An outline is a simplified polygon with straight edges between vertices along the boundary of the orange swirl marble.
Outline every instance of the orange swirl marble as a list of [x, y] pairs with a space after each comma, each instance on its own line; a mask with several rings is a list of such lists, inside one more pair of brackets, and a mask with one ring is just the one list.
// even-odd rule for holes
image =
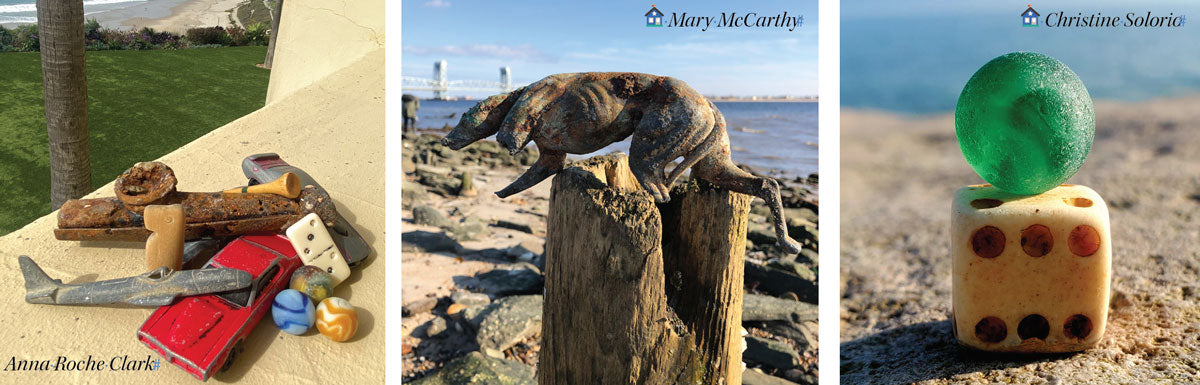
[[357, 330], [358, 318], [357, 313], [353, 305], [344, 299], [337, 297], [329, 297], [319, 303], [316, 312], [316, 325], [319, 332], [334, 341], [343, 342], [353, 338]]

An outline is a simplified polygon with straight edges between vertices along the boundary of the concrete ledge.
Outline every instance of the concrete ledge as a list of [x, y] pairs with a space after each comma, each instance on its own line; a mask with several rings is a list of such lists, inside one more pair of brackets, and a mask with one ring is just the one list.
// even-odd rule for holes
[[[335, 295], [347, 299], [358, 308], [360, 323], [358, 335], [348, 343], [334, 343], [313, 330], [301, 337], [279, 332], [267, 315], [246, 341], [246, 348], [228, 372], [218, 374], [210, 381], [227, 382], [301, 384], [324, 383], [375, 383], [384, 380], [385, 249], [384, 242], [385, 205], [384, 162], [384, 50], [380, 48], [263, 108], [218, 129], [159, 159], [176, 170], [179, 191], [215, 191], [246, 184], [239, 165], [242, 158], [253, 153], [274, 152], [318, 179], [334, 199], [341, 214], [351, 221], [373, 247], [372, 259], [335, 290]], [[5, 332], [0, 334], [0, 366], [15, 360], [57, 360], [60, 355], [69, 360], [98, 360], [107, 363], [115, 357], [129, 356], [130, 361], [161, 357], [136, 340], [136, 332], [154, 308], [31, 305], [24, 302], [25, 291], [16, 256], [29, 255], [53, 277], [68, 283], [90, 282], [144, 273], [144, 243], [60, 242], [53, 237], [57, 211], [0, 238], [0, 304], [5, 310], [0, 316]], [[158, 371], [0, 371], [0, 383], [195, 383], [194, 378], [165, 360]], [[111, 182], [88, 196], [113, 196]]]

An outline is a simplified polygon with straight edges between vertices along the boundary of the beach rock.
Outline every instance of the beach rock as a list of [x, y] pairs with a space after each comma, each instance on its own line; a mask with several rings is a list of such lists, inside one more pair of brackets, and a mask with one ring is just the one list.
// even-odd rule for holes
[[806, 384], [811, 384], [815, 385], [819, 383], [817, 376], [812, 374], [806, 373], [798, 369], [790, 369], [784, 372], [784, 377], [793, 383]]
[[765, 374], [755, 369], [746, 369], [742, 375], [742, 385], [796, 385], [793, 382], [777, 377]]
[[461, 187], [461, 182], [459, 178], [453, 176], [451, 170], [440, 167], [425, 165], [417, 165], [415, 173], [418, 178], [418, 182], [428, 187], [428, 191], [447, 197], [453, 196], [457, 194]]
[[795, 260], [797, 263], [806, 264], [814, 267], [818, 266], [819, 260], [819, 253], [814, 250], [805, 248], [796, 256]]
[[528, 262], [532, 260], [537, 254], [523, 246], [519, 244], [503, 249], [507, 256], [514, 260], [519, 260]]
[[477, 217], [473, 216], [467, 218], [449, 230], [458, 240], [473, 240], [485, 236], [490, 233], [486, 224]]
[[757, 294], [745, 294], [743, 298], [743, 304], [742, 321], [787, 321], [792, 322], [813, 321], [817, 320], [818, 309], [817, 305]]
[[533, 233], [532, 226], [522, 223], [504, 220], [498, 220], [495, 222], [495, 226], [519, 231], [532, 234]]
[[799, 364], [800, 360], [798, 353], [785, 343], [773, 340], [752, 336], [747, 336], [745, 340], [747, 344], [747, 348], [743, 355], [743, 360], [747, 362], [778, 369], [786, 369], [791, 368]]
[[[775, 235], [773, 231], [763, 228], [753, 228], [747, 231], [747, 240], [756, 245], [775, 245], [778, 239]], [[794, 239], [796, 236], [789, 233]]]
[[441, 317], [436, 317], [428, 322], [427, 322], [425, 330], [425, 336], [431, 338], [436, 337], [447, 330], [447, 323], [445, 319]]
[[475, 278], [479, 281], [480, 287], [487, 293], [496, 297], [521, 294], [538, 294], [542, 292], [545, 278], [538, 272], [527, 268], [511, 269], [498, 269], [476, 274]]
[[805, 280], [816, 282], [817, 278], [815, 274], [808, 266], [789, 259], [777, 259], [772, 259], [767, 262], [768, 267], [782, 270], [800, 277]]
[[458, 196], [469, 197], [474, 197], [478, 195], [478, 193], [474, 186], [472, 177], [470, 172], [465, 171], [459, 176], [460, 182], [460, 188], [458, 192]]
[[450, 149], [440, 145], [430, 150], [434, 153], [438, 155], [440, 164], [447, 165], [462, 165], [465, 158], [462, 153]]
[[810, 208], [785, 208], [784, 213], [787, 218], [792, 219], [792, 218], [814, 224], [819, 223], [819, 217], [816, 211]]
[[451, 302], [455, 304], [459, 304], [467, 306], [486, 305], [490, 304], [491, 300], [489, 296], [481, 293], [461, 292], [456, 292], [450, 295]]
[[466, 307], [461, 313], [462, 319], [475, 330], [479, 329], [484, 318], [487, 314], [492, 309], [490, 305], [474, 305]]
[[775, 296], [780, 296], [786, 293], [795, 293], [800, 301], [810, 303], [817, 304], [817, 284], [814, 273], [813, 279], [807, 279], [784, 270], [758, 264], [748, 258], [744, 266], [745, 275], [744, 280], [748, 286]]
[[495, 261], [512, 261], [508, 254], [504, 249], [490, 248], [485, 249], [477, 250], [471, 253], [483, 258]]
[[799, 218], [795, 219], [789, 218], [787, 223], [789, 236], [801, 244], [804, 248], [816, 249], [818, 245], [818, 232], [817, 225], [811, 222]]
[[426, 205], [412, 207], [413, 215], [413, 221], [417, 224], [433, 226], [448, 230], [455, 227], [453, 222], [452, 222], [438, 210]]
[[448, 252], [459, 253], [464, 248], [456, 241], [443, 233], [435, 233], [424, 231], [411, 231], [402, 234], [402, 241], [401, 250], [409, 252]]
[[755, 322], [752, 326], [767, 332], [775, 336], [783, 338], [793, 343], [799, 351], [803, 352], [811, 350], [815, 351], [818, 345], [818, 331], [816, 319], [810, 321], [800, 322], [783, 321]]
[[402, 313], [406, 316], [411, 316], [428, 312], [432, 310], [438, 304], [438, 299], [433, 297], [426, 297], [411, 302], [403, 306]]
[[544, 274], [539, 267], [529, 262], [518, 261], [511, 264], [515, 268], [520, 268], [527, 269], [536, 273], [544, 276]]
[[503, 351], [523, 340], [540, 332], [543, 300], [542, 295], [520, 295], [503, 298], [488, 306], [491, 310], [485, 310], [477, 332], [476, 339], [481, 351], [490, 356], [497, 357], [503, 357]]
[[478, 352], [472, 352], [464, 356], [451, 361], [435, 374], [410, 382], [415, 385], [536, 385], [537, 383], [533, 368], [517, 362], [498, 358], [488, 357]]
[[401, 186], [402, 192], [402, 208], [408, 208], [415, 204], [424, 200], [426, 193], [425, 188], [419, 184], [407, 181], [403, 181]]
[[402, 157], [402, 171], [406, 174], [410, 174], [416, 171], [416, 164], [412, 157]]

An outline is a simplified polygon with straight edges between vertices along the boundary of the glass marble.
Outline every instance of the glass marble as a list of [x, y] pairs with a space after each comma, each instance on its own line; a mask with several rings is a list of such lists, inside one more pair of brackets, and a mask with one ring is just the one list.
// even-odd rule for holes
[[1000, 189], [1014, 194], [1027, 195], [1039, 194], [1060, 185], [1077, 172], [1090, 151], [1094, 137], [1095, 117], [1092, 101], [1080, 78], [1060, 61], [1042, 54], [1026, 52], [1014, 52], [995, 58], [976, 71], [963, 88], [955, 109], [955, 128], [961, 150], [968, 163], [981, 178]]
[[314, 325], [317, 312], [308, 297], [296, 290], [286, 289], [277, 294], [272, 303], [271, 313], [275, 324], [284, 332], [295, 335], [300, 335], [306, 332]]
[[289, 287], [307, 295], [313, 303], [320, 303], [331, 295], [334, 287], [334, 280], [332, 276], [319, 267], [306, 265], [297, 269], [291, 277]]
[[337, 297], [329, 297], [322, 301], [317, 308], [317, 316], [316, 325], [319, 332], [334, 341], [343, 342], [353, 338], [357, 330], [358, 322], [358, 317], [355, 308], [347, 300]]

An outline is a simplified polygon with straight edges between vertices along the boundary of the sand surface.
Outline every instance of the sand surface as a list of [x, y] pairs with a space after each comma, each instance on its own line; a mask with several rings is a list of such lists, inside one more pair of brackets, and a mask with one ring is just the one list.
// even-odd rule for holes
[[1083, 353], [1045, 356], [999, 356], [969, 351], [956, 345], [950, 330], [951, 287], [948, 248], [951, 196], [958, 187], [982, 182], [963, 159], [957, 144], [952, 115], [916, 118], [866, 111], [843, 110], [842, 120], [841, 367], [843, 383], [1178, 383], [1200, 382], [1200, 161], [1200, 96], [1136, 103], [1096, 102], [1096, 138], [1091, 154], [1080, 171], [1067, 182], [1090, 186], [1106, 199], [1111, 215], [1114, 272], [1108, 329], [1099, 346]]

